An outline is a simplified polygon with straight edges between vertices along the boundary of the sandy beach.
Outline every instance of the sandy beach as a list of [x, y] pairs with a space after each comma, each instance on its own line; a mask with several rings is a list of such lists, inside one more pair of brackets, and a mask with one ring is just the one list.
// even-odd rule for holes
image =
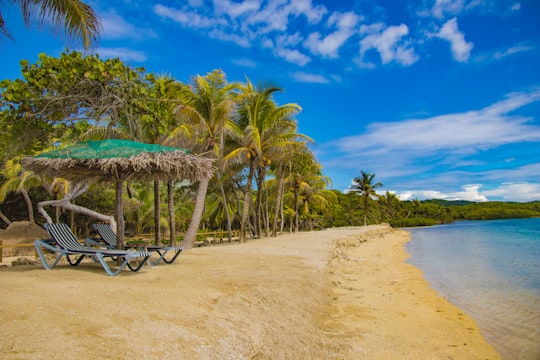
[[377, 225], [365, 227], [333, 229], [284, 235], [238, 244], [204, 247], [185, 251], [174, 264], [143, 268], [139, 273], [124, 272], [116, 277], [108, 277], [98, 264], [85, 263], [74, 269], [65, 264], [47, 272], [40, 266], [20, 266], [0, 270], [2, 297], [0, 304], [0, 359], [128, 359], [417, 359], [499, 359], [499, 355], [484, 339], [474, 321], [431, 289], [418, 269], [403, 261], [408, 257], [403, 247], [410, 237], [407, 232]]

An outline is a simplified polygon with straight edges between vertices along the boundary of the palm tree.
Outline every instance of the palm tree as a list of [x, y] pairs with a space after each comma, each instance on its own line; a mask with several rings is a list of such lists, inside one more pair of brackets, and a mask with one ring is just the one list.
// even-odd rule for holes
[[[170, 144], [170, 138], [166, 132], [175, 132], [178, 128], [182, 128], [182, 124], [179, 125], [174, 115], [174, 109], [178, 102], [178, 96], [182, 88], [182, 84], [167, 75], [162, 75], [154, 76], [152, 75], [148, 77], [151, 84], [149, 91], [150, 99], [146, 104], [145, 109], [148, 113], [141, 117], [142, 131], [141, 137], [146, 141], [153, 143], [172, 145], [177, 144]], [[161, 246], [161, 209], [160, 180], [154, 180], [154, 217], [155, 239], [157, 246]], [[167, 189], [169, 220], [168, 224], [170, 237], [170, 244], [176, 246], [176, 226], [174, 212], [174, 195], [173, 180], [167, 181]]]
[[154, 211], [153, 192], [151, 191], [151, 187], [140, 184], [135, 184], [131, 190], [134, 195], [133, 197], [125, 200], [124, 204], [126, 221], [133, 225], [136, 234], [140, 234], [147, 226], [152, 225], [154, 219], [153, 218]]
[[4, 201], [10, 192], [16, 192], [22, 195], [27, 206], [29, 221], [33, 223], [35, 222], [33, 204], [29, 196], [28, 191], [31, 188], [37, 187], [43, 184], [42, 180], [32, 172], [28, 171], [23, 171], [20, 162], [20, 158], [16, 158], [9, 160], [5, 163], [1, 173], [5, 179], [3, 183], [0, 187], [0, 202]]
[[[184, 86], [180, 94], [181, 105], [177, 108], [178, 116], [195, 125], [191, 134], [198, 142], [195, 152], [216, 159], [218, 167], [218, 181], [221, 187], [221, 176], [223, 169], [221, 160], [224, 149], [224, 138], [228, 132], [235, 131], [236, 126], [232, 120], [232, 116], [235, 106], [233, 91], [238, 88], [238, 83], [227, 83], [225, 73], [220, 70], [215, 70], [205, 76], [195, 76], [192, 86]], [[196, 198], [194, 212], [188, 229], [183, 240], [183, 247], [192, 248], [203, 213], [205, 199], [211, 178], [200, 180]], [[225, 204], [229, 235], [231, 235], [229, 207]], [[222, 187], [223, 202], [227, 203]]]
[[363, 201], [364, 217], [364, 225], [367, 225], [367, 218], [368, 200], [372, 197], [378, 196], [375, 189], [384, 185], [381, 182], [373, 183], [373, 180], [376, 174], [371, 174], [361, 171], [361, 177], [355, 177], [352, 182], [354, 183], [350, 187], [350, 191], [355, 193], [359, 193]]
[[[286, 165], [283, 170], [281, 175], [277, 174], [279, 190], [277, 191], [281, 193], [281, 199], [277, 199], [282, 211], [285, 194], [285, 183], [293, 196], [292, 207], [294, 210], [294, 216], [295, 230], [298, 230], [299, 218], [299, 197], [302, 188], [306, 185], [310, 188], [309, 182], [305, 181], [306, 178], [313, 179], [321, 175], [321, 167], [314, 155], [308, 147], [306, 142], [304, 145], [296, 148], [296, 151], [284, 153], [284, 159]], [[276, 224], [276, 219], [274, 219], [274, 227]], [[283, 224], [283, 217], [281, 215]]]
[[[39, 28], [47, 25], [52, 29], [54, 33], [64, 32], [67, 37], [71, 39], [80, 39], [85, 49], [89, 49], [94, 41], [97, 43], [102, 29], [100, 19], [91, 7], [83, 1], [77, 0], [7, 0], [8, 3], [17, 3], [20, 7], [25, 24], [29, 26], [31, 21], [36, 22]], [[0, 10], [0, 34], [12, 39], [12, 37], [8, 30]]]
[[[261, 86], [257, 88], [248, 80], [238, 100], [238, 123], [242, 131], [232, 134], [238, 142], [238, 147], [225, 156], [226, 162], [240, 163], [247, 165], [248, 173], [244, 193], [244, 200], [241, 219], [240, 241], [246, 240], [252, 184], [254, 178], [257, 183], [257, 193], [254, 210], [255, 216], [254, 226], [257, 237], [261, 237], [262, 199], [267, 169], [273, 162], [283, 157], [283, 153], [292, 151], [299, 147], [304, 145], [306, 141], [312, 141], [309, 137], [296, 132], [296, 123], [292, 120], [293, 116], [301, 110], [300, 106], [290, 103], [278, 107], [271, 96], [282, 89], [272, 86]], [[269, 231], [267, 221], [264, 230]], [[268, 220], [268, 215], [263, 217]]]
[[[335, 198], [335, 194], [325, 189], [332, 182], [329, 178], [320, 174], [320, 171], [313, 171], [315, 172], [294, 173], [291, 179], [290, 178], [291, 189], [293, 193], [293, 204], [295, 212], [295, 221], [294, 226], [296, 231], [300, 231], [300, 218], [313, 218], [314, 216], [310, 210], [313, 205], [317, 205], [321, 208], [325, 208], [328, 204], [328, 199]], [[312, 230], [313, 223], [309, 223], [309, 230]]]
[[399, 199], [395, 193], [391, 193], [388, 191], [386, 191], [385, 195], [381, 197], [381, 201], [386, 210], [386, 215], [388, 220], [392, 220], [399, 211], [400, 205]]

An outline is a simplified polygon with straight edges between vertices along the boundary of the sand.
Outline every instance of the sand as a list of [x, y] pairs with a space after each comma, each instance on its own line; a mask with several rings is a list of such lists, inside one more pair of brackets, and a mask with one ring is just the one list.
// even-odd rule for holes
[[0, 304], [0, 359], [128, 359], [417, 359], [499, 359], [498, 354], [484, 339], [474, 321], [431, 289], [418, 269], [404, 262], [407, 256], [403, 246], [409, 237], [407, 232], [392, 229], [384, 225], [334, 229], [285, 235], [237, 244], [198, 248], [183, 252], [175, 264], [144, 268], [138, 273], [125, 272], [110, 278], [97, 264], [85, 263], [74, 269], [64, 264], [48, 272], [39, 266], [20, 266], [0, 270], [2, 297]]

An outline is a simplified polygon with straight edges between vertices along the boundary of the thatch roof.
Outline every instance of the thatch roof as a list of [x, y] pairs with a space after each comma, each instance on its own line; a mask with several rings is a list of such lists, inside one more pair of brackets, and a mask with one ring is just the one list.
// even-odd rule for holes
[[32, 171], [39, 175], [51, 177], [61, 177], [75, 182], [86, 181], [109, 181], [133, 179], [142, 180], [158, 179], [162, 180], [177, 179], [186, 179], [190, 181], [197, 181], [203, 178], [211, 177], [214, 171], [211, 159], [191, 154], [187, 150], [168, 147], [152, 144], [146, 144], [125, 140], [104, 140], [100, 141], [91, 141], [52, 151], [33, 157], [23, 158], [22, 163], [24, 168]]

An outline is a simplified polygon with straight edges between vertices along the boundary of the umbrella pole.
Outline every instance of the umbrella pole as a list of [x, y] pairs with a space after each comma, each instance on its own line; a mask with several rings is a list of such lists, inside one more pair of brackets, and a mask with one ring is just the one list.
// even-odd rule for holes
[[117, 235], [117, 249], [123, 249], [125, 244], [124, 243], [124, 232], [125, 224], [124, 226], [123, 205], [122, 197], [123, 189], [123, 181], [124, 177], [120, 172], [119, 178], [116, 182], [116, 198], [115, 205], [116, 203], [115, 215], [117, 222], [117, 227], [116, 231]]

